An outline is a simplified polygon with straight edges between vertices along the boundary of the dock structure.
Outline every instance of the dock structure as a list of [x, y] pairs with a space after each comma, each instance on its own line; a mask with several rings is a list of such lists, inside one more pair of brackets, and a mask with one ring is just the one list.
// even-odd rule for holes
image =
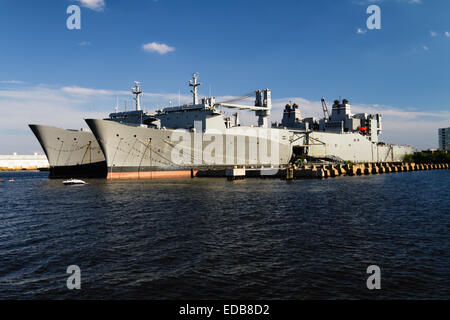
[[246, 175], [246, 169], [244, 168], [236, 168], [238, 167], [231, 169], [226, 169], [225, 174], [228, 180], [238, 180], [245, 179]]
[[434, 164], [428, 163], [430, 164], [403, 163], [399, 162], [395, 163], [389, 162], [380, 162], [378, 163], [350, 164], [340, 165], [323, 165], [319, 167], [313, 166], [315, 165], [298, 168], [294, 171], [294, 178], [326, 178], [342, 176], [351, 176], [372, 175], [413, 171], [436, 170], [449, 169], [449, 163]]
[[201, 170], [191, 177], [225, 177], [229, 180], [238, 180], [248, 178], [276, 178], [283, 179], [290, 181], [297, 179], [306, 179], [310, 178], [314, 179], [318, 179], [332, 178], [342, 176], [354, 176], [375, 175], [393, 173], [398, 173], [412, 171], [438, 170], [449, 169], [449, 163], [441, 164], [424, 164], [406, 163], [396, 162], [394, 163], [384, 162], [378, 163], [342, 164], [324, 164], [320, 165], [314, 164], [304, 165], [300, 167], [294, 165], [281, 168], [259, 168], [255, 167], [245, 168], [245, 167], [221, 170]]

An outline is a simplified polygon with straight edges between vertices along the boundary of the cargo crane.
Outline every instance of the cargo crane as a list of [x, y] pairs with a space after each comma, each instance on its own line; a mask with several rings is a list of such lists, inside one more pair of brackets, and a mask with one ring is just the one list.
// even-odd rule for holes
[[271, 92], [269, 88], [264, 90], [256, 90], [256, 95], [255, 106], [240, 105], [236, 104], [232, 104], [228, 102], [223, 102], [214, 104], [214, 107], [222, 107], [243, 110], [248, 110], [255, 111], [256, 116], [258, 116], [258, 127], [268, 127], [268, 116], [270, 115], [270, 111], [272, 106], [271, 101]]
[[324, 120], [326, 120], [330, 118], [330, 113], [329, 113], [327, 105], [324, 97], [323, 96], [321, 100], [322, 106], [322, 107], [324, 115]]

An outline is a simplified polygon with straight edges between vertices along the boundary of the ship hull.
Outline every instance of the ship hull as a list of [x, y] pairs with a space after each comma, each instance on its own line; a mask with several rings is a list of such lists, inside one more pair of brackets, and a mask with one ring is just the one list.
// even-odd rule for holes
[[92, 132], [62, 129], [50, 126], [38, 125], [29, 125], [42, 147], [49, 161], [49, 178], [102, 178], [106, 177], [106, 162], [102, 151]]
[[86, 122], [94, 134], [102, 149], [107, 163], [107, 178], [112, 179], [146, 179], [169, 178], [186, 178], [195, 176], [198, 171], [214, 168], [230, 168], [237, 166], [277, 167], [287, 165], [291, 159], [292, 149], [288, 137], [290, 131], [279, 129], [236, 127], [220, 132], [212, 132], [198, 133], [185, 131], [160, 129], [127, 125], [105, 120], [87, 119]]
[[414, 148], [410, 146], [404, 146], [380, 143], [370, 141], [367, 136], [362, 135], [358, 133], [341, 133], [314, 132], [305, 137], [304, 145], [308, 147], [308, 156], [318, 158], [327, 157], [332, 156], [347, 161], [356, 163], [375, 162], [401, 162], [406, 154], [413, 154]]
[[108, 169], [107, 178], [113, 180], [126, 180], [149, 179], [162, 179], [185, 178], [191, 178], [197, 175], [198, 170], [190, 169], [160, 168], [162, 167], [109, 167]]
[[50, 171], [49, 176], [50, 179], [56, 179], [79, 178], [106, 178], [106, 161], [101, 161], [103, 162], [98, 162], [90, 164], [77, 165], [67, 166], [56, 166], [50, 167]]

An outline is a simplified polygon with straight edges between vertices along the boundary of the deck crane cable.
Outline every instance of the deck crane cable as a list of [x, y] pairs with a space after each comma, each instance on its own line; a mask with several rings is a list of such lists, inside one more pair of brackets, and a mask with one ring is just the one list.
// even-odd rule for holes
[[252, 97], [256, 96], [255, 95], [256, 90], [253, 91], [248, 93], [244, 95], [237, 97], [235, 97], [231, 99], [225, 101], [217, 102], [220, 104], [224, 104], [229, 103], [246, 99]]

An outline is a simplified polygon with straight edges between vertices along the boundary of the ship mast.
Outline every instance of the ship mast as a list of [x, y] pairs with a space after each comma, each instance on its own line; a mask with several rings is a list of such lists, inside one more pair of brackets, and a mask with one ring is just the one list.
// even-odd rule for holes
[[135, 96], [137, 97], [133, 98], [136, 102], [136, 111], [137, 111], [141, 110], [140, 99], [140, 95], [141, 95], [143, 91], [142, 91], [140, 86], [140, 82], [136, 81], [135, 82], [135, 86], [136, 87], [132, 88], [132, 94], [137, 95]]
[[194, 89], [190, 91], [193, 93], [193, 104], [196, 105], [198, 104], [198, 95], [197, 86], [200, 86], [201, 84], [202, 83], [198, 82], [197, 83], [198, 75], [197, 73], [193, 73], [193, 80], [189, 81], [189, 86], [192, 86], [193, 88]]

